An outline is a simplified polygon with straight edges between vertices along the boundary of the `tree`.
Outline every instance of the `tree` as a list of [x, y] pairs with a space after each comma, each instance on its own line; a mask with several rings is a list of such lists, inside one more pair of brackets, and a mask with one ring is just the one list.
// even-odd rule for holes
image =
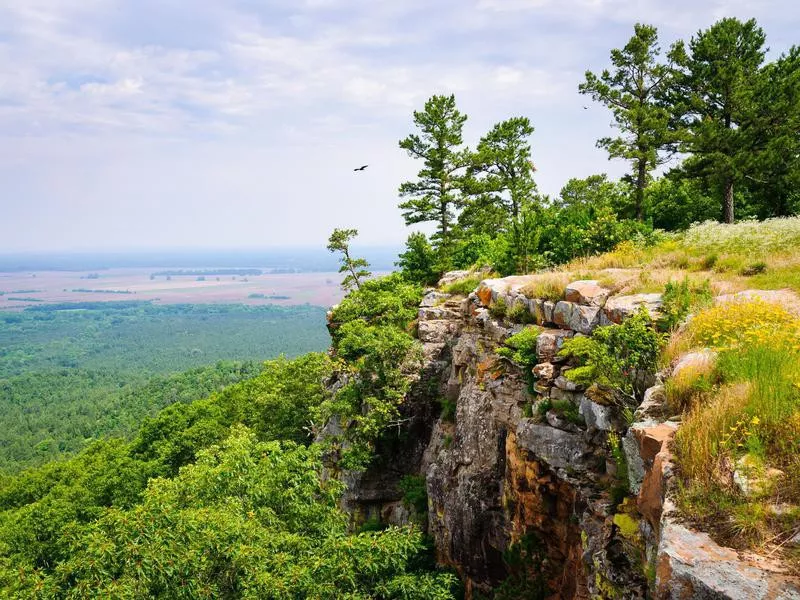
[[534, 168], [531, 159], [531, 148], [528, 139], [534, 130], [529, 120], [524, 117], [516, 117], [498, 123], [481, 139], [473, 156], [470, 171], [470, 176], [466, 181], [466, 190], [477, 194], [482, 203], [487, 197], [503, 209], [512, 233], [512, 243], [517, 252], [518, 268], [527, 271], [529, 266], [530, 249], [523, 238], [521, 217], [533, 202], [536, 187], [533, 177]]
[[633, 170], [631, 178], [634, 184], [634, 212], [637, 219], [642, 220], [644, 216], [644, 193], [650, 174], [664, 160], [658, 152], [668, 145], [670, 138], [668, 129], [669, 113], [662, 101], [663, 94], [670, 84], [671, 65], [658, 63], [660, 52], [656, 27], [637, 23], [634, 27], [634, 34], [623, 48], [610, 51], [614, 71], [605, 70], [598, 76], [588, 71], [585, 75], [586, 81], [579, 86], [580, 93], [589, 95], [612, 110], [620, 136], [601, 138], [596, 144], [609, 153], [609, 158], [622, 158], [631, 162]]
[[673, 88], [675, 119], [680, 131], [680, 151], [693, 155], [683, 164], [689, 176], [707, 178], [721, 190], [724, 223], [734, 222], [734, 183], [743, 179], [743, 167], [751, 151], [740, 129], [752, 109], [753, 88], [764, 58], [765, 35], [754, 19], [743, 23], [736, 18], [724, 18], [691, 39], [688, 52], [682, 42], [675, 43], [670, 52], [670, 57], [677, 66]]
[[341, 266], [338, 272], [343, 273], [347, 273], [341, 284], [342, 288], [347, 291], [354, 287], [360, 290], [361, 286], [361, 279], [369, 277], [372, 273], [366, 269], [370, 265], [364, 258], [351, 258], [349, 244], [351, 239], [358, 235], [357, 229], [342, 229], [336, 228], [331, 235], [329, 239], [327, 249], [331, 252], [342, 252], [342, 257], [340, 258]]
[[395, 264], [400, 267], [403, 275], [407, 280], [425, 285], [436, 285], [440, 274], [436, 267], [436, 255], [427, 238], [423, 233], [417, 232], [409, 235], [406, 244], [406, 251], [399, 255], [399, 259]]
[[433, 238], [439, 256], [441, 271], [447, 268], [454, 238], [452, 226], [456, 211], [460, 204], [461, 184], [466, 163], [466, 153], [461, 150], [463, 125], [467, 117], [457, 110], [454, 96], [433, 95], [425, 104], [424, 111], [414, 111], [414, 122], [421, 133], [410, 135], [398, 143], [411, 157], [423, 161], [423, 168], [419, 171], [417, 180], [402, 183], [399, 189], [400, 196], [406, 200], [399, 205], [407, 225], [426, 222], [435, 222], [437, 230]]
[[789, 216], [800, 209], [800, 116], [800, 47], [795, 46], [777, 60], [763, 67], [756, 80], [752, 93], [753, 109], [749, 119], [741, 125], [741, 133], [750, 152], [744, 156], [747, 160], [744, 184], [754, 193], [758, 215], [762, 218], [774, 216]]

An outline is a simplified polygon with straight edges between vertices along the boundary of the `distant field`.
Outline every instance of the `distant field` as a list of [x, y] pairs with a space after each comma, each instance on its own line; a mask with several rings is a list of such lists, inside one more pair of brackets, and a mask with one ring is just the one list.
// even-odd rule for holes
[[335, 272], [246, 275], [153, 275], [166, 270], [160, 267], [121, 268], [90, 272], [82, 271], [0, 272], [0, 311], [47, 303], [129, 300], [153, 301], [158, 304], [230, 304], [237, 303], [251, 305], [278, 304], [283, 305], [312, 304], [326, 307], [336, 303], [344, 296], [339, 285], [342, 276]]

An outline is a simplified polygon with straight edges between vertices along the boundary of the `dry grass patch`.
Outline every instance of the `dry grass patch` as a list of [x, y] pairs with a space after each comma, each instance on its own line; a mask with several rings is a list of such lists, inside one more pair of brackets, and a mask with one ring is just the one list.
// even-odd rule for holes
[[520, 290], [528, 299], [542, 299], [557, 302], [564, 298], [566, 286], [572, 281], [574, 281], [572, 273], [556, 271], [552, 272], [540, 273], [533, 276], [533, 279]]

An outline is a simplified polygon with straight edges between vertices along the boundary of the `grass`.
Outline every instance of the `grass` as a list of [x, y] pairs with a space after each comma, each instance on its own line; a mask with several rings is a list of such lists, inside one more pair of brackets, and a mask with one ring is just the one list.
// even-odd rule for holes
[[453, 282], [442, 287], [441, 291], [448, 294], [467, 296], [468, 295], [477, 288], [480, 283], [481, 279], [477, 277], [468, 277], [454, 282]]
[[[793, 535], [798, 523], [785, 515], [800, 515], [800, 320], [779, 306], [758, 300], [726, 303], [701, 311], [673, 341], [671, 352], [708, 346], [719, 353], [715, 366], [701, 365], [668, 382], [668, 397], [684, 410], [683, 421], [674, 441], [682, 484], [678, 500], [683, 511], [724, 543], [738, 547], [756, 547], [784, 541]], [[755, 483], [747, 496], [735, 482], [733, 474], [740, 470]]]
[[520, 290], [528, 299], [541, 299], [553, 302], [558, 302], [564, 298], [566, 287], [570, 282], [574, 280], [570, 272], [552, 272], [540, 273], [529, 283]]

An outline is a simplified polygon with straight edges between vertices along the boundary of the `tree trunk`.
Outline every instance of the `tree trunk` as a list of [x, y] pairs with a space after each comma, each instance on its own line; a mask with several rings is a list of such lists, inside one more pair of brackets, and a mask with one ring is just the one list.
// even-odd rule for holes
[[730, 224], [734, 223], [734, 183], [732, 178], [728, 178], [724, 184], [723, 213], [723, 219], [724, 223]]

